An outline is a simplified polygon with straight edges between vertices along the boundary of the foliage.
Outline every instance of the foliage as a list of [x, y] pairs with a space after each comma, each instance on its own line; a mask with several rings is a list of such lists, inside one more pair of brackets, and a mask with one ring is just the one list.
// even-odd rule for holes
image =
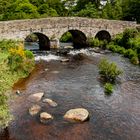
[[109, 95], [113, 93], [113, 85], [110, 83], [106, 83], [104, 86], [104, 92]]
[[123, 8], [123, 19], [127, 20], [131, 20], [136, 21], [139, 23], [140, 23], [140, 13], [139, 15], [140, 11], [140, 1], [138, 0], [123, 0], [122, 6]]
[[103, 49], [106, 47], [107, 43], [107, 41], [105, 40], [100, 40], [97, 38], [88, 38], [88, 40], [87, 41], [90, 47], [99, 47]]
[[128, 49], [127, 51], [126, 49], [124, 56], [130, 58], [131, 59], [133, 57], [137, 57], [137, 53], [133, 50], [132, 49]]
[[118, 19], [132, 20], [135, 21], [140, 22], [140, 16], [139, 12], [140, 6], [140, 1], [138, 0], [106, 0], [106, 5], [102, 4], [103, 0], [0, 0], [0, 20], [11, 20], [18, 19], [37, 18], [55, 16], [77, 16], [86, 17], [97, 18]]
[[[21, 43], [19, 46], [19, 42], [8, 40], [9, 41], [3, 40], [5, 41], [0, 41], [0, 80], [0, 128], [7, 127], [12, 118], [12, 117], [10, 114], [10, 113], [7, 102], [9, 97], [9, 95], [6, 91], [10, 89], [15, 82], [20, 78], [27, 77], [29, 73], [30, 73], [34, 66], [33, 54], [32, 53], [28, 51], [24, 51], [22, 47], [24, 46]], [[13, 69], [14, 64], [16, 67], [15, 66], [14, 70], [10, 68], [12, 67]], [[15, 65], [21, 65], [19, 66], [23, 68], [20, 68]]]
[[16, 72], [21, 71], [22, 71], [26, 74], [28, 75], [31, 71], [33, 66], [34, 66], [33, 55], [32, 53], [28, 51], [24, 51], [24, 48], [22, 44], [19, 46], [17, 47], [19, 48], [14, 49], [16, 48], [11, 48], [9, 51], [10, 54], [8, 58], [9, 62], [8, 60], [9, 63], [8, 63], [10, 66], [11, 71], [13, 72], [18, 71]]
[[0, 50], [3, 51], [7, 51], [11, 48], [17, 48], [18, 44], [18, 41], [10, 40], [1, 40], [0, 43]]
[[131, 63], [135, 64], [139, 64], [140, 58], [140, 34], [137, 29], [126, 29], [122, 34], [116, 35], [116, 37], [112, 40], [113, 41], [109, 43], [106, 48], [112, 51], [113, 52], [123, 54], [125, 57], [129, 58]]
[[105, 81], [110, 82], [115, 82], [115, 81], [118, 75], [119, 76], [121, 73], [122, 75], [122, 70], [120, 70], [114, 62], [110, 63], [110, 61], [109, 63], [107, 59], [102, 59], [100, 62], [98, 68], [99, 66], [99, 72], [101, 76], [102, 77], [103, 77]]
[[98, 18], [99, 17], [98, 14], [98, 10], [96, 8], [95, 4], [92, 4], [91, 2], [89, 3], [86, 5], [85, 4], [85, 8], [76, 13], [76, 16], [85, 17]]
[[137, 56], [133, 56], [130, 60], [132, 64], [137, 65], [139, 64], [139, 58]]
[[102, 16], [101, 14], [102, 18], [113, 19], [121, 19], [122, 17], [122, 11], [121, 0], [117, 0], [115, 1], [114, 2], [114, 3], [109, 2], [111, 1], [107, 1], [107, 4], [103, 7], [102, 12]]
[[65, 32], [67, 33], [64, 33], [60, 39], [61, 42], [72, 42], [72, 36], [70, 32]]
[[135, 38], [138, 34], [138, 33], [137, 29], [125, 29], [125, 32], [124, 30], [123, 35], [121, 41], [121, 45], [127, 49], [130, 48], [129, 44], [128, 43], [131, 38]]

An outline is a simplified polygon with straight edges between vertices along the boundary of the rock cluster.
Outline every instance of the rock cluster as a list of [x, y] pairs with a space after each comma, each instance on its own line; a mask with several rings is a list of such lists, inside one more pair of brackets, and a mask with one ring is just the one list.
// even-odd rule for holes
[[[89, 114], [88, 110], [87, 110], [83, 108], [74, 108], [76, 109], [71, 109], [65, 113], [64, 118], [65, 119], [69, 121], [70, 120], [83, 122], [87, 120], [88, 120], [89, 116]], [[29, 109], [29, 113], [31, 116], [35, 116], [36, 115], [40, 112], [42, 113], [40, 113], [39, 118], [40, 116], [40, 121], [41, 123], [45, 123], [51, 120], [53, 120], [54, 117], [50, 114], [47, 112], [41, 112], [41, 107], [42, 106], [40, 106], [36, 104], [32, 106]], [[52, 107], [55, 107], [59, 105], [54, 101], [52, 99], [46, 98], [42, 100], [42, 98], [44, 95], [45, 94], [41, 92], [39, 93], [33, 94], [28, 97], [28, 99], [29, 101], [37, 103], [37, 102], [42, 101], [43, 103], [47, 103], [48, 104]]]

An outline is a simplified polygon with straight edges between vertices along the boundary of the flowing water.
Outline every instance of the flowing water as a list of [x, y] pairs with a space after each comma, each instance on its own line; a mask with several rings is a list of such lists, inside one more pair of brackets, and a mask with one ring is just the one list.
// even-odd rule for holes
[[[14, 91], [13, 93], [14, 99], [9, 103], [11, 111], [14, 116], [14, 120], [10, 125], [4, 132], [0, 134], [0, 140], [140, 140], [140, 74], [140, 70], [139, 66], [135, 66], [129, 63], [129, 60], [122, 57], [116, 54], [109, 53], [101, 54], [95, 53], [91, 50], [82, 50], [78, 51], [71, 51], [67, 57], [71, 60], [65, 63], [59, 62], [64, 57], [57, 56], [50, 53], [49, 55], [36, 55], [36, 59], [37, 63], [35, 69], [30, 76], [30, 77], [19, 81], [18, 83], [14, 85], [13, 90], [20, 90], [21, 94], [16, 96]], [[110, 60], [116, 62], [124, 71], [123, 75], [118, 78], [118, 81], [113, 94], [110, 96], [105, 96], [103, 89], [103, 85], [100, 83], [97, 65], [99, 61], [102, 57], [106, 57]], [[45, 96], [43, 98], [48, 98], [52, 99], [58, 103], [58, 106], [54, 108], [41, 102], [37, 103], [42, 106], [42, 111], [46, 111], [54, 116], [54, 120], [50, 121], [45, 125], [40, 123], [39, 119], [39, 115], [32, 117], [29, 115], [28, 110], [32, 104], [27, 100], [29, 95], [38, 92], [45, 92]], [[87, 109], [90, 114], [90, 118], [87, 122], [79, 123], [74, 123], [64, 120], [63, 116], [68, 109], [82, 107]], [[83, 53], [82, 58], [75, 54], [78, 53]]]

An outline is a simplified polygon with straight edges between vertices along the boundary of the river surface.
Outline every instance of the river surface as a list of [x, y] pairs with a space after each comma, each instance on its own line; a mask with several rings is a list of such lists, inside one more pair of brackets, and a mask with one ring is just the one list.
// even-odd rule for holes
[[[14, 85], [13, 90], [13, 100], [9, 103], [11, 112], [14, 116], [14, 120], [6, 130], [0, 134], [0, 140], [140, 140], [140, 67], [130, 64], [128, 59], [124, 58], [117, 54], [108, 53], [102, 54], [95, 53], [91, 50], [82, 50], [78, 51], [71, 51], [69, 55], [67, 56], [70, 60], [70, 62], [63, 63], [59, 61], [64, 58], [54, 55], [50, 53], [46, 55], [37, 55], [36, 58], [37, 63], [35, 69], [29, 77], [20, 81]], [[118, 66], [122, 68], [125, 73], [116, 80], [118, 81], [115, 87], [114, 93], [110, 96], [104, 94], [103, 86], [99, 79], [98, 69], [97, 65], [99, 61], [102, 57], [107, 57], [111, 61], [117, 62]], [[54, 119], [46, 124], [41, 124], [39, 120], [39, 115], [33, 117], [29, 115], [28, 110], [32, 104], [27, 100], [29, 95], [38, 92], [45, 92], [45, 96], [43, 98], [48, 98], [52, 99], [58, 103], [58, 106], [55, 108], [41, 102], [37, 103], [42, 106], [42, 111], [46, 111], [54, 116]], [[90, 118], [87, 122], [79, 123], [75, 123], [69, 122], [63, 119], [63, 116], [68, 109], [82, 107], [87, 109], [90, 114]], [[21, 95], [15, 95], [16, 89], [21, 91]], [[83, 53], [82, 58], [76, 55], [78, 53]]]

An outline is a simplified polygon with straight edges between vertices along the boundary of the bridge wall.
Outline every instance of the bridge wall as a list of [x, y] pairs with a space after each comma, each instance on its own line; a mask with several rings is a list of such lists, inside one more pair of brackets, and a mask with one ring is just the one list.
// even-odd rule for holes
[[18, 39], [23, 40], [30, 34], [34, 32], [39, 32], [44, 34], [50, 38], [55, 37], [59, 39], [64, 33], [71, 29], [76, 29], [82, 31], [88, 37], [95, 36], [99, 31], [104, 30], [108, 31], [110, 34], [112, 36], [119, 33], [123, 32], [125, 28], [133, 28], [137, 26], [136, 22], [122, 21], [115, 20], [95, 19], [88, 18], [74, 17], [51, 17], [53, 18], [36, 19], [26, 20], [22, 20], [6, 21], [0, 22], [0, 39]]

